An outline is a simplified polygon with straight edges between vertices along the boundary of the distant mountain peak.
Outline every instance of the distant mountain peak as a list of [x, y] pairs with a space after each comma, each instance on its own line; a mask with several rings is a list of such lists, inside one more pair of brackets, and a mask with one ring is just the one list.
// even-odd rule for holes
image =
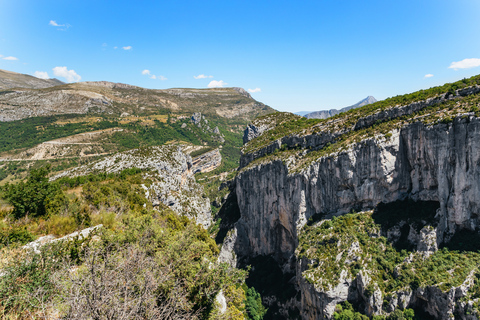
[[363, 99], [355, 104], [338, 110], [339, 109], [334, 109], [318, 111], [308, 113], [304, 115], [307, 118], [325, 119], [333, 116], [342, 112], [345, 112], [351, 109], [359, 108], [360, 107], [377, 102], [377, 100], [372, 96], [367, 96], [367, 97]]

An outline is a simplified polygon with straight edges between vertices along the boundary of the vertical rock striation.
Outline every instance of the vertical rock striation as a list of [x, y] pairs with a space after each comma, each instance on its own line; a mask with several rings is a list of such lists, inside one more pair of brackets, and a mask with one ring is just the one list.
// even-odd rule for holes
[[[305, 320], [331, 316], [331, 301], [344, 301], [345, 288], [336, 293], [319, 293], [300, 276], [301, 266], [294, 264], [299, 231], [309, 219], [317, 215], [327, 217], [355, 211], [372, 209], [381, 202], [391, 202], [409, 197], [414, 200], [437, 201], [441, 204], [437, 212], [438, 225], [435, 230], [437, 243], [431, 243], [435, 236], [426, 231], [421, 236], [429, 239], [425, 252], [451, 237], [458, 229], [476, 230], [480, 224], [480, 119], [470, 116], [456, 119], [452, 123], [427, 126], [419, 122], [411, 124], [393, 132], [390, 138], [368, 139], [352, 145], [348, 151], [322, 157], [300, 172], [292, 173], [288, 165], [278, 160], [247, 167], [240, 171], [236, 179], [236, 193], [241, 216], [236, 224], [237, 236], [234, 250], [239, 258], [270, 254], [287, 271], [296, 272], [296, 286], [302, 294], [299, 307]], [[432, 289], [425, 288], [426, 301], [433, 301], [429, 293]]]

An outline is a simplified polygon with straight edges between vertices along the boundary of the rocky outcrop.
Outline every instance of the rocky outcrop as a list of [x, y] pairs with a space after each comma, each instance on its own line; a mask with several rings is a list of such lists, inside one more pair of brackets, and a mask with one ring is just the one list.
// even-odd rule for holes
[[34, 241], [29, 243], [22, 247], [24, 249], [33, 251], [35, 253], [40, 254], [40, 248], [45, 245], [60, 241], [64, 241], [81, 240], [85, 239], [93, 234], [102, 228], [104, 226], [101, 224], [91, 227], [78, 231], [72, 233], [59, 238], [57, 238], [53, 235], [49, 235], [43, 236]]
[[[331, 316], [330, 302], [343, 299], [345, 288], [338, 288], [332, 293], [317, 291], [302, 279], [291, 261], [295, 259], [294, 251], [298, 244], [298, 232], [310, 218], [320, 215], [326, 218], [355, 210], [371, 209], [381, 202], [390, 202], [406, 198], [425, 201], [439, 201], [440, 207], [437, 212], [438, 224], [436, 229], [421, 229], [418, 250], [429, 252], [434, 250], [438, 244], [449, 238], [459, 229], [477, 230], [480, 225], [479, 213], [480, 193], [480, 119], [470, 116], [455, 118], [452, 123], [427, 126], [420, 122], [411, 124], [392, 132], [390, 138], [368, 139], [353, 145], [346, 151], [319, 158], [300, 172], [293, 173], [289, 170], [288, 159], [272, 161], [255, 165], [240, 171], [236, 179], [236, 193], [241, 216], [236, 224], [237, 234], [235, 251], [239, 259], [248, 256], [270, 255], [287, 270], [297, 272], [297, 286], [302, 295], [299, 310], [306, 310], [302, 313], [303, 319], [317, 319], [324, 316]], [[422, 292], [414, 292], [415, 297], [427, 300], [426, 310], [435, 316], [441, 313], [448, 315], [452, 308], [440, 301], [442, 296], [432, 288], [424, 288]], [[346, 287], [352, 287], [351, 283], [346, 283]], [[438, 311], [434, 314], [430, 307]], [[415, 301], [410, 299], [410, 305]]]
[[260, 125], [249, 124], [245, 130], [244, 133], [243, 138], [243, 142], [244, 144], [255, 138], [259, 136], [272, 127], [266, 124], [258, 124]]
[[81, 166], [61, 173], [52, 178], [52, 180], [57, 179], [63, 176], [77, 176], [100, 172], [113, 173], [118, 173], [125, 169], [131, 168], [148, 169], [143, 173], [144, 177], [152, 180], [152, 184], [148, 187], [145, 186], [146, 197], [152, 202], [153, 206], [158, 206], [162, 203], [178, 213], [187, 215], [198, 223], [206, 227], [210, 226], [212, 218], [209, 199], [203, 196], [204, 194], [203, 187], [196, 183], [192, 168], [193, 165], [191, 157], [182, 152], [181, 146], [173, 145], [163, 145], [165, 146], [135, 149], [113, 155], [101, 160], [88, 165]]
[[193, 173], [202, 172], [209, 172], [217, 168], [221, 165], [222, 161], [222, 157], [220, 153], [219, 149], [214, 149], [214, 150], [207, 152], [192, 159], [192, 167], [191, 169]]

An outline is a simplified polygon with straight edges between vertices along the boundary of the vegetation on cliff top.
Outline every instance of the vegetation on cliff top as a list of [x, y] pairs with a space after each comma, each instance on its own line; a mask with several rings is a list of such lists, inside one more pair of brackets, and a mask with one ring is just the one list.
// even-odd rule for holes
[[[370, 126], [357, 130], [347, 130], [347, 127], [343, 127], [338, 123], [338, 119], [332, 122], [337, 128], [332, 131], [325, 129], [330, 123], [324, 122], [325, 127], [318, 126], [306, 127], [302, 129], [301, 133], [297, 130], [294, 134], [305, 135], [307, 131], [308, 133], [319, 132], [320, 135], [323, 129], [328, 132], [335, 132], [336, 136], [323, 147], [310, 149], [304, 149], [299, 145], [291, 146], [283, 144], [281, 148], [256, 159], [250, 163], [243, 170], [253, 167], [259, 164], [276, 160], [280, 160], [288, 164], [290, 172], [297, 172], [306, 168], [313, 162], [317, 161], [323, 157], [336, 154], [347, 151], [354, 145], [362, 142], [366, 143], [372, 139], [378, 141], [388, 141], [392, 138], [392, 133], [409, 124], [420, 122], [428, 126], [433, 125], [447, 125], [453, 121], [455, 117], [459, 116], [463, 118], [470, 116], [480, 117], [480, 94], [477, 94], [436, 104], [425, 108], [415, 113], [392, 119], [388, 119], [382, 122], [377, 122]], [[256, 143], [261, 141], [263, 135], [251, 141]], [[269, 131], [264, 136], [273, 140], [279, 138], [269, 136]], [[252, 146], [247, 144], [242, 151], [249, 150]], [[281, 127], [270, 130], [273, 132], [282, 131]], [[351, 121], [347, 116], [342, 120]]]
[[[304, 136], [310, 134], [319, 134], [323, 132], [339, 133], [341, 137], [331, 143], [336, 143], [338, 139], [346, 139], [345, 134], [349, 137], [355, 136], [360, 138], [365, 134], [354, 132], [353, 127], [359, 119], [393, 107], [407, 105], [414, 102], [421, 101], [444, 94], [454, 94], [456, 90], [471, 86], [480, 85], [480, 75], [432, 88], [390, 98], [341, 113], [327, 119], [308, 119], [288, 113], [277, 113], [258, 118], [253, 123], [260, 123], [266, 118], [273, 124], [272, 128], [263, 134], [247, 143], [242, 149], [243, 153], [249, 153], [267, 146], [277, 139], [291, 135]], [[436, 121], [451, 122], [452, 117], [463, 112], [478, 112], [478, 94], [471, 97], [460, 98], [456, 101], [451, 101], [432, 106], [413, 114], [394, 119], [387, 119], [360, 130], [372, 136], [379, 132], [385, 134], [394, 128], [398, 127], [408, 121], [423, 121], [430, 124]]]

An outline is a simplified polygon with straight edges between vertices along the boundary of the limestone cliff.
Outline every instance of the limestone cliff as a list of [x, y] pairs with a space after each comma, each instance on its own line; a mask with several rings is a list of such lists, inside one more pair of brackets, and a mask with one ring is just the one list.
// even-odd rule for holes
[[[458, 232], [464, 230], [477, 230], [480, 225], [480, 119], [470, 110], [478, 110], [479, 87], [461, 89], [453, 95], [446, 94], [424, 101], [398, 106], [358, 118], [356, 122], [339, 130], [332, 130], [334, 124], [322, 122], [320, 131], [304, 130], [260, 147], [245, 149], [241, 169], [236, 178], [236, 194], [241, 215], [235, 226], [236, 239], [234, 249], [238, 261], [250, 261], [257, 256], [272, 256], [283, 272], [296, 274], [292, 280], [298, 293], [297, 298], [286, 302], [297, 307], [303, 319], [330, 318], [337, 303], [348, 299], [361, 304], [367, 314], [386, 314], [391, 308], [381, 307], [385, 296], [373, 286], [367, 296], [365, 287], [374, 284], [368, 277], [368, 273], [354, 277], [341, 273], [337, 284], [327, 289], [318, 287], [305, 279], [306, 265], [314, 263], [301, 258], [297, 249], [300, 235], [308, 221], [322, 220], [354, 211], [372, 210], [380, 203], [391, 203], [398, 200], [431, 201], [439, 204], [435, 217], [435, 225], [415, 233], [410, 232], [409, 237], [415, 238], [418, 252], [433, 252], [441, 244], [448, 241]], [[464, 319], [470, 302], [464, 302], [469, 284], [442, 290], [435, 284], [424, 286], [408, 293], [395, 292], [400, 298], [392, 305], [403, 307], [421, 306], [423, 310], [438, 319], [447, 319], [454, 315]], [[334, 123], [348, 120], [334, 119]], [[248, 137], [245, 142], [256, 142]], [[465, 284], [473, 281], [465, 278]]]

